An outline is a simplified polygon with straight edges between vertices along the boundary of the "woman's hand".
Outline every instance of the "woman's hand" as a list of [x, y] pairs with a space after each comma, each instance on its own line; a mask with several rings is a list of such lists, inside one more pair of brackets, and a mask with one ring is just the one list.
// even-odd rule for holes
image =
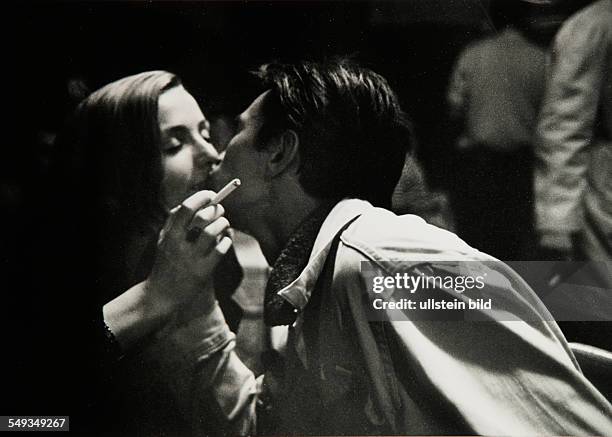
[[218, 263], [231, 247], [231, 240], [226, 234], [230, 224], [224, 216], [224, 208], [220, 205], [208, 205], [216, 193], [209, 191], [200, 191], [187, 199], [178, 207], [172, 211], [166, 225], [160, 234], [155, 262], [148, 280], [148, 289], [159, 300], [159, 304], [167, 307], [170, 312], [174, 311], [178, 306], [204, 289]]
[[232, 245], [232, 241], [226, 234], [230, 224], [223, 215], [225, 209], [220, 205], [209, 205], [215, 193], [210, 191], [200, 191], [188, 198], [178, 207], [172, 210], [164, 228], [160, 233], [155, 261], [150, 275], [145, 281], [133, 287], [104, 306], [104, 319], [115, 335], [121, 346], [125, 349], [164, 324], [179, 307], [198, 293], [205, 293], [199, 298], [204, 300], [207, 308], [214, 309], [215, 297], [211, 287], [207, 287], [216, 266]]

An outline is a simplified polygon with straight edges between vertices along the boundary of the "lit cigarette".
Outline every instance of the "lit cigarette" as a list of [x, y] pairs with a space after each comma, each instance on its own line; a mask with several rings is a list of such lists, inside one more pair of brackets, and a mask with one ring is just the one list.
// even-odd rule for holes
[[209, 205], [215, 205], [219, 203], [223, 200], [237, 188], [241, 185], [241, 180], [236, 178], [231, 181], [218, 192]]

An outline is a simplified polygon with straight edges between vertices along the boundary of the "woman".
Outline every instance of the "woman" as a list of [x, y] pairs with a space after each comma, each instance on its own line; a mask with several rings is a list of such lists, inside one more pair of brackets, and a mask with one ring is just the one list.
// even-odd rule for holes
[[[101, 399], [93, 399], [88, 381], [77, 399], [94, 400], [94, 411], [86, 413], [86, 422], [94, 416], [112, 431], [128, 431], [122, 425], [116, 425], [117, 416], [129, 416], [120, 404], [131, 381], [116, 379], [114, 361], [119, 355], [145, 346], [150, 335], [165, 326], [183, 306], [189, 306], [200, 290], [212, 284], [213, 271], [232, 244], [226, 233], [229, 224], [223, 216], [223, 206], [206, 206], [214, 193], [202, 190], [212, 167], [219, 162], [219, 154], [209, 142], [208, 124], [194, 98], [185, 90], [176, 76], [162, 71], [153, 71], [127, 77], [105, 86], [92, 94], [79, 105], [58, 143], [60, 168], [55, 193], [70, 193], [61, 208], [50, 204], [55, 238], [52, 257], [56, 261], [50, 270], [54, 281], [69, 290], [53, 311], [67, 313], [65, 331], [72, 334], [73, 346], [80, 349], [76, 356], [68, 355], [77, 375], [99, 374], [98, 363], [101, 359], [106, 365], [98, 392]], [[217, 289], [217, 296], [225, 312], [236, 322], [236, 310], [230, 304], [229, 293], [220, 294]], [[198, 228], [202, 231], [196, 239], [186, 237], [191, 228]], [[135, 414], [133, 426], [141, 430], [146, 426]], [[165, 421], [172, 421], [167, 408], [163, 407]], [[123, 386], [118, 392], [108, 389], [109, 385]], [[155, 411], [146, 413], [149, 418], [159, 413]], [[81, 362], [85, 355], [86, 365]]]

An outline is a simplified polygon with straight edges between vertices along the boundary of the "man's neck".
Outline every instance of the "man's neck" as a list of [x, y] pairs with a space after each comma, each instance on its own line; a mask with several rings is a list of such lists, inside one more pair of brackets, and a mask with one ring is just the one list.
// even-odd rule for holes
[[302, 191], [291, 192], [291, 188], [287, 188], [283, 191], [272, 197], [275, 199], [274, 204], [269, 207], [266, 215], [266, 219], [259, 223], [256, 229], [252, 230], [253, 236], [259, 241], [263, 254], [270, 265], [273, 265], [275, 261], [285, 246], [287, 242], [295, 230], [304, 220], [308, 216], [321, 205], [321, 201], [306, 194]]
[[311, 203], [300, 203], [290, 208], [279, 208], [277, 214], [270, 218], [269, 225], [262, 229], [262, 236], [257, 236], [264, 255], [271, 266], [277, 258], [296, 228], [319, 206], [319, 202]]

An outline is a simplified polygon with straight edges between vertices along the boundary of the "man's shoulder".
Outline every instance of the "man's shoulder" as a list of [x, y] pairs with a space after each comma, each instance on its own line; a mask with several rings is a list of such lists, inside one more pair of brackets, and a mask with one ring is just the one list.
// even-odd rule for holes
[[483, 52], [487, 52], [491, 50], [496, 50], [503, 46], [504, 48], [507, 43], [508, 37], [507, 33], [501, 32], [486, 34], [467, 43], [462, 52], [465, 57], [475, 57], [480, 56]]
[[486, 57], [502, 52], [506, 49], [507, 42], [497, 34], [492, 34], [480, 37], [467, 43], [460, 52], [455, 62], [455, 69], [468, 73], [479, 70], [486, 61]]
[[577, 22], [586, 25], [590, 23], [600, 26], [604, 25], [608, 26], [612, 25], [609, 20], [610, 15], [612, 15], [612, 0], [599, 0], [584, 8], [568, 19], [568, 22]]
[[469, 42], [462, 48], [457, 57], [456, 64], [461, 67], [465, 69], [471, 69], [474, 61], [480, 54], [484, 50], [491, 44], [490, 38], [481, 38]]
[[471, 247], [453, 233], [430, 224], [418, 216], [408, 214], [399, 216], [387, 210], [380, 208], [373, 208], [362, 214], [341, 236], [341, 241], [343, 245], [359, 252], [364, 261], [397, 261], [453, 260], [477, 257], [482, 254]]
[[592, 39], [593, 34], [605, 34], [609, 36], [612, 32], [612, 0], [600, 0], [582, 9], [567, 19], [561, 28], [556, 39], [566, 40], [579, 38], [584, 39], [585, 43]]

